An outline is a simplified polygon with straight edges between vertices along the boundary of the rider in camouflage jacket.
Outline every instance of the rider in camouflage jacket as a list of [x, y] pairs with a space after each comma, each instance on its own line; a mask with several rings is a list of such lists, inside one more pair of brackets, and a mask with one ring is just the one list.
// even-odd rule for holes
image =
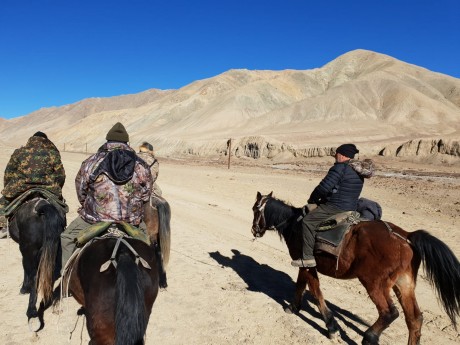
[[32, 188], [41, 188], [51, 192], [62, 199], [62, 188], [64, 184], [66, 176], [59, 151], [53, 143], [49, 140], [45, 134], [41, 132], [36, 132], [28, 141], [26, 145], [14, 151], [6, 167], [4, 175], [4, 188], [2, 193], [6, 201], [11, 201], [26, 191]]
[[121, 123], [117, 123], [107, 136], [108, 142], [101, 146], [97, 152], [83, 162], [75, 180], [78, 200], [81, 206], [78, 212], [85, 221], [92, 224], [102, 221], [126, 222], [138, 226], [142, 220], [144, 203], [148, 202], [152, 191], [152, 176], [149, 168], [143, 160], [136, 156], [135, 152], [127, 143], [129, 137]]
[[151, 174], [152, 172], [153, 184], [152, 197], [157, 196], [162, 196], [162, 191], [156, 182], [159, 174], [159, 163], [155, 156], [152, 145], [147, 142], [143, 142], [139, 147], [139, 152], [136, 154], [147, 163], [150, 168]]
[[90, 225], [102, 221], [119, 223], [124, 222], [143, 228], [144, 204], [149, 201], [152, 188], [152, 176], [148, 165], [136, 155], [135, 151], [128, 145], [129, 136], [124, 127], [121, 123], [116, 123], [106, 135], [107, 142], [99, 148], [98, 152], [88, 158], [83, 162], [75, 180], [77, 196], [81, 206], [78, 211], [79, 215], [69, 225], [61, 235], [62, 261], [63, 269], [76, 247], [75, 239]]
[[143, 204], [149, 200], [152, 188], [152, 177], [149, 168], [145, 162], [137, 157], [133, 149], [123, 142], [107, 142], [92, 156], [83, 162], [75, 181], [78, 199], [81, 205], [78, 212], [85, 221], [91, 223], [106, 221], [126, 222], [138, 226], [142, 220], [143, 214]]

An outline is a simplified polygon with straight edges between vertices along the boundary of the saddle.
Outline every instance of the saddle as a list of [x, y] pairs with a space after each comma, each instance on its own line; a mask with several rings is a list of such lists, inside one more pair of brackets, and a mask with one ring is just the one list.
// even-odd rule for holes
[[140, 240], [144, 242], [148, 245], [150, 245], [150, 238], [143, 231], [136, 227], [128, 223], [124, 222], [119, 223], [115, 223], [107, 221], [102, 221], [91, 225], [84, 229], [75, 240], [77, 247], [81, 247], [94, 238], [97, 237], [106, 232], [112, 233], [116, 237], [123, 237], [127, 235], [132, 238]]
[[46, 199], [52, 205], [57, 208], [63, 209], [65, 213], [68, 213], [69, 209], [67, 204], [66, 204], [65, 200], [61, 200], [54, 194], [44, 189], [38, 188], [31, 188], [19, 196], [6, 206], [3, 211], [4, 216], [9, 218], [13, 216], [16, 210], [25, 202], [37, 196]]
[[[142, 231], [129, 224], [124, 222], [120, 223], [126, 233], [123, 232], [116, 227], [110, 227], [113, 225], [119, 225], [111, 222], [99, 222], [86, 228], [76, 240], [78, 246], [62, 269], [61, 300], [62, 304], [62, 298], [70, 296], [69, 291], [70, 281], [72, 273], [77, 264], [80, 256], [93, 242], [107, 238], [116, 238], [116, 243], [109, 259], [100, 267], [99, 271], [102, 272], [106, 271], [112, 264], [115, 269], [117, 268], [117, 262], [116, 257], [122, 243], [135, 257], [135, 263], [140, 264], [147, 269], [151, 269], [151, 268], [147, 261], [139, 255], [135, 249], [129, 243], [125, 238], [132, 238], [140, 240], [150, 245], [150, 242], [148, 236], [142, 233]], [[128, 232], [135, 235], [128, 235]], [[105, 232], [102, 236], [97, 236]]]
[[360, 213], [353, 211], [347, 211], [333, 216], [320, 224], [317, 231], [314, 249], [314, 253], [323, 252], [331, 254], [338, 258], [342, 248], [344, 236], [349, 232], [352, 225], [354, 225], [360, 222]]

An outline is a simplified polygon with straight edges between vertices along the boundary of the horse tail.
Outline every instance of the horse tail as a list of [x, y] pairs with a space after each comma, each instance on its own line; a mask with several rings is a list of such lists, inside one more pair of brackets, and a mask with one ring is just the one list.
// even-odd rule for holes
[[165, 270], [169, 262], [170, 252], [171, 238], [170, 223], [171, 215], [171, 211], [169, 203], [165, 199], [161, 199], [163, 200], [155, 205], [158, 211], [159, 225], [159, 243], [161, 251], [162, 257], [162, 261]]
[[36, 285], [37, 283], [37, 293], [41, 298], [46, 306], [52, 299], [53, 291], [55, 267], [57, 260], [57, 255], [59, 250], [60, 240], [60, 235], [65, 225], [64, 221], [56, 208], [50, 204], [45, 204], [38, 207], [36, 211], [39, 216], [44, 218], [44, 224], [43, 243], [42, 245], [40, 259], [38, 267]]
[[445, 243], [423, 230], [418, 230], [409, 234], [408, 238], [413, 247], [422, 260], [428, 279], [435, 290], [438, 297], [441, 301], [444, 309], [451, 321], [455, 329], [457, 329], [456, 318], [460, 312], [460, 265], [458, 260], [455, 255]]
[[135, 262], [132, 256], [123, 245], [120, 250], [117, 267], [116, 286], [116, 310], [115, 314], [116, 334], [115, 345], [140, 344], [144, 344], [144, 337], [148, 322], [147, 312], [144, 305], [144, 290], [141, 285], [142, 279], [140, 270], [138, 266]]

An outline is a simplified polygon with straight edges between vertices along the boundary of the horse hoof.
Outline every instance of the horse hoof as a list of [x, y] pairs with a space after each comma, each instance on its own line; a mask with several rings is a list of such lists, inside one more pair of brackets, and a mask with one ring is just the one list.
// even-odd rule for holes
[[340, 332], [336, 331], [335, 332], [329, 333], [329, 339], [334, 343], [338, 344], [342, 343], [342, 338], [341, 340]]
[[41, 323], [38, 317], [32, 317], [34, 318], [30, 318], [28, 322], [29, 330], [32, 332], [37, 332], [41, 327]]
[[291, 304], [287, 306], [284, 309], [285, 312], [289, 314], [298, 314], [299, 312], [299, 308], [295, 307], [295, 306]]

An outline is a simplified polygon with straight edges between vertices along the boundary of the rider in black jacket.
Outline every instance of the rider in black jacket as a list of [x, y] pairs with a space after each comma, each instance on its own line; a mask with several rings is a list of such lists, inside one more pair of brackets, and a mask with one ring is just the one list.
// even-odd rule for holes
[[315, 241], [316, 229], [321, 222], [336, 214], [346, 211], [356, 211], [359, 197], [363, 188], [364, 178], [357, 173], [348, 163], [359, 151], [354, 144], [343, 144], [337, 148], [335, 156], [336, 162], [329, 170], [327, 174], [324, 178], [314, 190], [308, 200], [308, 204], [316, 204], [318, 207], [306, 215], [302, 221], [303, 245], [303, 253], [302, 258], [291, 262], [294, 267], [316, 267], [316, 262], [313, 255], [313, 249]]

